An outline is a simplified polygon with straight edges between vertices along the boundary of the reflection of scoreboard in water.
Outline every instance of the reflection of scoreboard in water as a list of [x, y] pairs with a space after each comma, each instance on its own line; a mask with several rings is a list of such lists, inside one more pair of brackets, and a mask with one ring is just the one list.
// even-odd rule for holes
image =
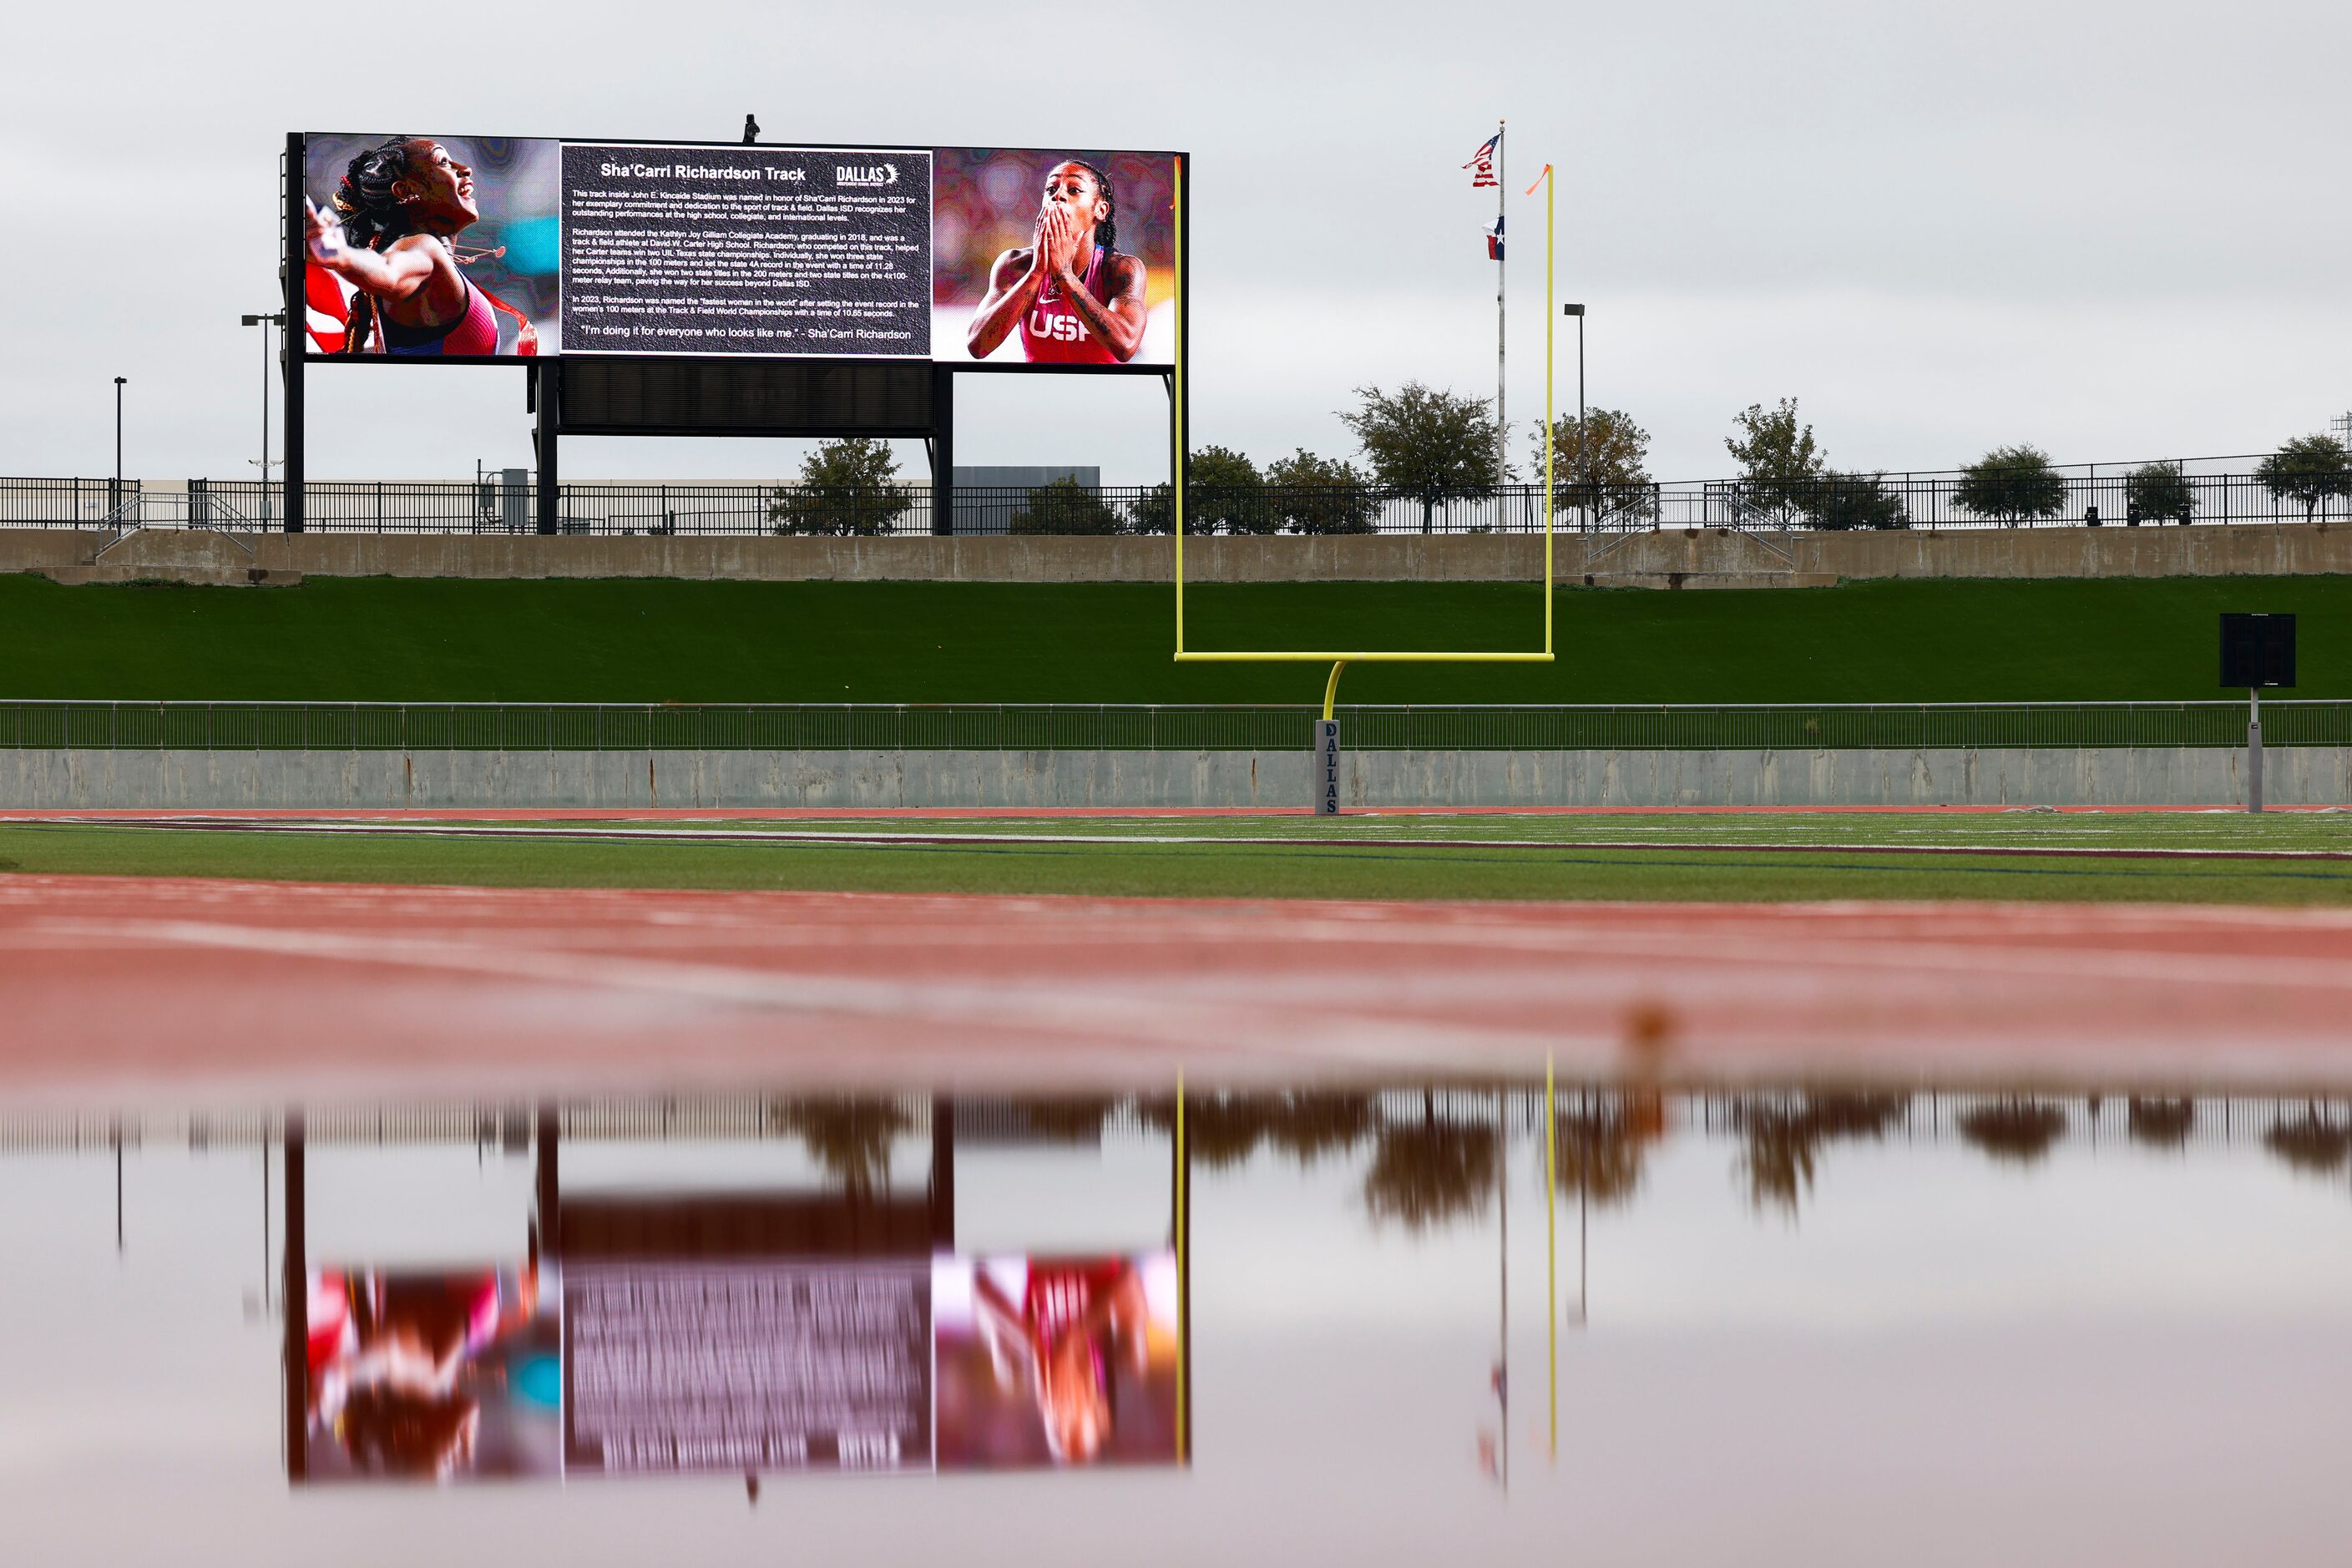
[[[1070, 1101], [797, 1101], [787, 1117], [717, 1113], [693, 1130], [608, 1105], [570, 1113], [542, 1107], [527, 1140], [509, 1115], [498, 1142], [533, 1160], [528, 1212], [315, 1216], [310, 1210], [309, 1146], [300, 1118], [289, 1118], [286, 1146], [288, 1465], [294, 1479], [963, 1469], [1188, 1461], [1184, 1180], [1174, 1121], [1128, 1112], [1109, 1129]], [[362, 1310], [359, 1326], [306, 1321], [334, 1280], [365, 1301], [460, 1293], [493, 1275], [536, 1305], [529, 1343], [488, 1320], [449, 1341], [446, 1387], [430, 1396], [450, 1435], [427, 1453], [388, 1453], [355, 1441], [345, 1384], [380, 1363], [364, 1335], [393, 1331]], [[478, 1263], [382, 1269], [371, 1263], [404, 1230], [474, 1248], [502, 1228], [520, 1245]], [[1100, 1176], [1057, 1167], [1086, 1160], [1097, 1171], [1115, 1151], [1130, 1203], [1104, 1207]], [[1076, 1216], [1037, 1212], [1038, 1185], [1095, 1197]], [[983, 1190], [960, 1198], [973, 1250], [959, 1252], [959, 1146]], [[310, 1237], [322, 1227], [336, 1254], [322, 1269], [308, 1263]], [[796, 1142], [809, 1152], [800, 1170], [779, 1171], [772, 1152]]]
[[[568, 142], [554, 138], [418, 137], [470, 171], [472, 217], [455, 230], [470, 306], [455, 322], [402, 321], [399, 343], [369, 325], [404, 302], [366, 294], [348, 263], [310, 251], [310, 211], [331, 212], [356, 158], [384, 150], [383, 134], [289, 133], [281, 239], [286, 321], [292, 325], [281, 401], [285, 531], [305, 530], [306, 366], [504, 364], [524, 369], [536, 457], [532, 529], [566, 533], [560, 451], [565, 436], [921, 439], [929, 443], [935, 532], [951, 531], [956, 377], [970, 374], [1149, 375], [1166, 380], [1171, 447], [1183, 441], [1188, 156], [1180, 153], [1112, 149]], [[1114, 353], [1029, 353], [1045, 305], [997, 282], [1034, 244], [1050, 176], [1074, 163], [1094, 170], [1109, 198], [1108, 244], [1087, 274], [1124, 278], [1104, 308], [1144, 312], [1140, 338]], [[443, 389], [406, 385], [387, 394], [428, 408]]]

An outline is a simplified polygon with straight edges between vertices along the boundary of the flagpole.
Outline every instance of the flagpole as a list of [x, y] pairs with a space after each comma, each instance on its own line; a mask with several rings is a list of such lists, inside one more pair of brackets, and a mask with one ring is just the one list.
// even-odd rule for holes
[[1555, 211], [1555, 178], [1552, 166], [1547, 163], [1538, 182], [1546, 191], [1546, 371], [1543, 426], [1544, 603], [1545, 652], [1551, 652], [1553, 644], [1554, 414], [1555, 264], [1554, 260]]
[[1507, 420], [1506, 411], [1506, 351], [1505, 288], [1507, 240], [1504, 226], [1505, 203], [1508, 183], [1507, 169], [1506, 121], [1498, 119], [1496, 154], [1497, 222], [1496, 232], [1497, 289], [1497, 394], [1496, 402], [1497, 453], [1496, 487], [1503, 485], [1507, 472]]
[[1545, 1151], [1545, 1191], [1547, 1213], [1547, 1302], [1549, 1400], [1549, 1455], [1557, 1463], [1559, 1422], [1557, 1352], [1559, 1318], [1557, 1279], [1557, 1162], [1555, 1061], [1548, 1052], [1545, 1085], [1546, 1099], [1542, 1123]]

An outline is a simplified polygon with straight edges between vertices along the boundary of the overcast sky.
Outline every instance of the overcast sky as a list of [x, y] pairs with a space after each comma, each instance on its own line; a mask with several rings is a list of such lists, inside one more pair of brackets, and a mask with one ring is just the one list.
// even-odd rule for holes
[[[1589, 301], [1589, 392], [1649, 428], [1660, 479], [1719, 477], [1730, 416], [1746, 404], [1793, 395], [1840, 468], [1948, 468], [2000, 442], [2031, 440], [2064, 462], [2261, 451], [2352, 407], [2352, 219], [2341, 64], [2352, 50], [2352, 7], [2314, 0], [1849, 4], [1655, 0], [1645, 6], [1195, 4], [1079, 8], [713, 4], [365, 9], [133, 3], [28, 6], [9, 27], [16, 67], [0, 112], [8, 285], [0, 310], [0, 473], [103, 474], [112, 468], [111, 377], [129, 376], [126, 470], [155, 478], [251, 474], [259, 445], [260, 342], [236, 316], [274, 304], [278, 154], [289, 128], [729, 140], [753, 110], [771, 141], [1174, 148], [1193, 153], [1192, 435], [1269, 459], [1301, 446], [1339, 456], [1352, 445], [1333, 416], [1358, 384], [1413, 379], [1492, 395], [1495, 279], [1480, 237], [1494, 204], [1458, 166], [1509, 117], [1511, 417], [1525, 437], [1543, 401], [1541, 200], [1518, 195], [1547, 160], [1560, 165], [1560, 297]], [[452, 477], [530, 459], [520, 371], [338, 368], [312, 379], [311, 473], [327, 478]], [[1095, 462], [1115, 481], [1164, 478], [1164, 398], [1157, 383], [966, 377], [957, 455], [964, 463]], [[771, 476], [792, 465], [789, 443], [581, 441], [566, 445], [565, 477]], [[1561, 396], [1573, 405], [1574, 337], [1563, 334]]]

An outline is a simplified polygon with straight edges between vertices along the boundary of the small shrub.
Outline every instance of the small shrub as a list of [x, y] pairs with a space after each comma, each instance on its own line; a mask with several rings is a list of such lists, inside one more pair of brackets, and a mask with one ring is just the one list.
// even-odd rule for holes
[[2265, 458], [2257, 469], [2257, 476], [2275, 499], [2301, 502], [2307, 521], [2313, 521], [2321, 503], [2329, 498], [2352, 495], [2352, 451], [2332, 436], [2315, 435], [2291, 439], [2277, 452]]
[[1809, 486], [1802, 498], [1803, 509], [1812, 527], [1831, 531], [1904, 529], [1911, 525], [1903, 496], [1885, 485], [1884, 475], [1832, 473]]
[[768, 510], [775, 532], [782, 534], [854, 536], [884, 533], [914, 505], [913, 490], [897, 480], [897, 461], [886, 441], [851, 437], [825, 443], [803, 461], [798, 486], [779, 487]]
[[1095, 489], [1084, 485], [1074, 477], [1065, 476], [1029, 490], [1022, 510], [1012, 518], [1008, 531], [1016, 535], [1108, 535], [1120, 531], [1121, 519]]
[[2028, 444], [1993, 449], [1966, 469], [1954, 497], [1961, 507], [1978, 515], [1996, 519], [2011, 528], [2028, 521], [2053, 518], [2064, 508], [2067, 486], [2044, 452]]
[[1378, 503], [1363, 475], [1350, 463], [1320, 458], [1301, 448], [1291, 458], [1278, 460], [1266, 469], [1269, 510], [1277, 514], [1281, 525], [1306, 535], [1359, 534], [1374, 532]]
[[2128, 517], [2133, 521], [2148, 520], [2189, 521], [2197, 505], [2193, 488], [2177, 466], [2158, 462], [2146, 464], [2134, 470], [2126, 479], [2126, 498]]

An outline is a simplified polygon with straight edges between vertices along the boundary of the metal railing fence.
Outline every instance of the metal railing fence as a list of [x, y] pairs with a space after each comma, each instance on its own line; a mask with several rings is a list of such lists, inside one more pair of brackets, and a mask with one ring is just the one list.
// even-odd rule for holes
[[[401, 703], [0, 700], [0, 749], [85, 750], [307, 751], [1282, 751], [1307, 745], [1313, 706], [940, 704], [934, 705]], [[1509, 751], [1861, 750], [2233, 747], [2244, 744], [2247, 710], [2242, 701], [2170, 702], [1528, 706], [1344, 706], [1338, 710], [1349, 748], [1383, 751]], [[2263, 703], [2266, 746], [2352, 746], [2352, 701], [2302, 700]]]
[[[2352, 1142], [2352, 1099], [2332, 1092], [2218, 1092], [2126, 1081], [2095, 1092], [2045, 1084], [2007, 1092], [1974, 1086], [1891, 1089], [1860, 1084], [1630, 1088], [1616, 1079], [1586, 1083], [1569, 1079], [1555, 1089], [1556, 1125], [1564, 1136], [1622, 1131], [1642, 1117], [1663, 1136], [1736, 1140], [1773, 1125], [1801, 1133], [1807, 1112], [1867, 1100], [1868, 1121], [1814, 1131], [1820, 1143], [1855, 1139], [1930, 1147], [1968, 1140], [1970, 1120], [1989, 1110], [2042, 1110], [2054, 1113], [2051, 1142], [2148, 1146], [2183, 1153], [2271, 1143], [2280, 1132], [2319, 1128]], [[466, 1144], [518, 1155], [529, 1150], [539, 1110], [555, 1110], [563, 1139], [603, 1142], [794, 1139], [774, 1095], [723, 1091], [663, 1098], [593, 1097], [533, 1104], [523, 1100], [312, 1105], [303, 1110], [304, 1136], [312, 1147]], [[235, 1106], [201, 1110], [0, 1110], [0, 1154], [105, 1153], [116, 1149], [242, 1149], [276, 1142], [286, 1132], [283, 1109]], [[1120, 1092], [1093, 1098], [950, 1096], [959, 1144], [1092, 1142], [1106, 1138], [1165, 1139], [1165, 1100]], [[1448, 1079], [1428, 1084], [1323, 1084], [1307, 1097], [1310, 1118], [1328, 1101], [1360, 1102], [1368, 1112], [1348, 1145], [1368, 1142], [1387, 1127], [1420, 1125], [1429, 1114], [1460, 1125], [1504, 1125], [1517, 1138], [1539, 1137], [1545, 1116], [1541, 1086]], [[1195, 1114], [1242, 1110], [1277, 1132], [1291, 1109], [1280, 1091], [1190, 1092]], [[893, 1091], [887, 1101], [904, 1118], [903, 1138], [934, 1136], [932, 1096]]]
[[[2246, 459], [2202, 459], [2173, 466], [2166, 478], [2096, 465], [2064, 469], [2005, 511], [1971, 510], [1967, 479], [1956, 472], [1836, 476], [1801, 481], [1556, 485], [1556, 529], [1609, 535], [1712, 528], [1757, 531], [1907, 529], [1935, 531], [2025, 527], [2221, 525], [2352, 521], [2352, 479], [2339, 494], [2275, 494]], [[840, 490], [796, 485], [589, 482], [561, 485], [557, 508], [561, 532], [598, 535], [1151, 535], [1171, 532], [1174, 510], [1169, 487], [1053, 485], [1034, 488], [958, 486], [945, 519], [926, 482]], [[1540, 483], [1425, 495], [1395, 487], [1192, 486], [1186, 489], [1187, 533], [1262, 535], [1531, 533], [1543, 528]], [[84, 479], [0, 478], [0, 527], [232, 527], [269, 532], [284, 527], [284, 486], [250, 479], [186, 481], [184, 485]], [[536, 484], [491, 476], [474, 482], [310, 480], [303, 488], [305, 527], [317, 532], [531, 533], [537, 525]]]
[[108, 479], [0, 477], [0, 526], [72, 527], [97, 529], [120, 525], [114, 521], [138, 503], [144, 487], [139, 479], [127, 479], [119, 484]]

